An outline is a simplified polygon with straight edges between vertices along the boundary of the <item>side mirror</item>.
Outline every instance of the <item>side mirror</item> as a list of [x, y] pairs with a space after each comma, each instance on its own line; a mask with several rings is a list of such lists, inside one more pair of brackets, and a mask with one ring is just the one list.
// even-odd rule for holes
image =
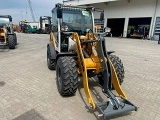
[[57, 11], [57, 18], [61, 19], [62, 17], [62, 8], [58, 8]]
[[100, 17], [100, 21], [103, 21], [104, 19], [104, 12], [101, 12]]
[[9, 21], [12, 22], [12, 18], [10, 16]]

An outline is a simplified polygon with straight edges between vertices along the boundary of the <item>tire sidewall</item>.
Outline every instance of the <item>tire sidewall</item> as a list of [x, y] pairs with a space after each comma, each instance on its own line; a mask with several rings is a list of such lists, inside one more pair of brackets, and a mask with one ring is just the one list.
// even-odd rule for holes
[[[50, 56], [51, 52], [50, 54], [50, 49], [51, 48], [47, 47], [47, 65], [50, 70], [55, 70], [56, 68], [56, 64], [54, 60], [51, 60], [51, 54]], [[51, 63], [52, 61], [53, 63]], [[51, 65], [53, 64], [53, 66]]]
[[124, 66], [121, 60], [118, 56], [110, 54], [109, 57], [109, 58], [113, 65], [117, 74], [118, 80], [119, 78], [119, 83], [122, 84], [123, 83], [125, 71], [124, 70]]
[[14, 32], [14, 35], [15, 45], [17, 45], [17, 36]]
[[8, 45], [10, 49], [15, 49], [16, 42], [15, 44], [15, 42], [14, 35], [8, 35]]
[[[60, 75], [61, 77], [59, 78], [59, 74], [60, 74], [59, 72], [60, 72], [59, 70], [61, 70], [60, 66], [59, 66], [59, 63], [57, 63], [58, 65], [56, 66], [56, 84], [57, 84], [57, 89], [58, 89], [58, 91], [60, 94], [62, 94], [62, 86], [63, 86], [63, 82], [62, 83], [63, 75], [62, 74]], [[63, 73], [61, 72], [61, 73]], [[60, 81], [59, 81], [60, 80]]]
[[51, 63], [50, 58], [50, 50], [47, 46], [47, 63], [48, 67], [49, 67]]

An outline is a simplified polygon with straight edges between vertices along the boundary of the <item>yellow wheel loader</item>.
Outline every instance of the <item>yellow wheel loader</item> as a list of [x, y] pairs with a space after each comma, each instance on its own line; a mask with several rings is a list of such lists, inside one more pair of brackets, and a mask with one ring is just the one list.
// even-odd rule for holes
[[17, 37], [13, 30], [12, 17], [9, 15], [0, 15], [0, 46], [8, 46], [10, 50], [11, 49], [15, 49], [15, 47], [17, 44]]
[[[107, 33], [98, 33], [98, 34], [94, 32], [94, 19], [93, 12], [100, 12], [100, 20], [104, 20], [104, 11], [93, 7], [77, 6], [69, 6], [61, 4], [56, 4], [55, 8], [53, 8], [52, 13], [52, 31], [50, 34], [50, 43], [47, 44], [47, 62], [49, 70], [56, 70], [56, 80], [58, 92], [63, 96], [67, 96], [74, 95], [78, 87], [78, 80], [79, 76], [81, 76], [86, 97], [89, 104], [90, 108], [98, 110], [103, 118], [109, 117], [125, 113], [131, 111], [137, 111], [137, 107], [133, 104], [127, 100], [127, 98], [120, 85], [123, 81], [124, 75], [124, 71], [123, 64], [118, 56], [112, 55], [113, 51], [107, 51], [106, 46], [106, 42], [103, 35]], [[107, 97], [108, 102], [99, 103], [95, 103], [90, 92], [89, 78], [96, 76], [97, 76], [103, 92]], [[113, 87], [119, 96], [113, 94], [112, 89]]]

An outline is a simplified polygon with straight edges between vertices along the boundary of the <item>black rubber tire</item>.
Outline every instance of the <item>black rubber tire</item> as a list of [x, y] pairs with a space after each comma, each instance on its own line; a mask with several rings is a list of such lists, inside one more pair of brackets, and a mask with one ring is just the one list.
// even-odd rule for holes
[[124, 77], [125, 71], [124, 70], [124, 66], [121, 60], [118, 56], [110, 54], [109, 56], [108, 56], [114, 67], [116, 71], [118, 79], [119, 79], [119, 83], [122, 84], [125, 76]]
[[51, 58], [50, 55], [51, 57], [50, 53], [51, 55], [49, 47], [47, 47], [47, 65], [50, 70], [55, 70], [56, 68], [56, 61], [51, 59]]
[[15, 49], [16, 41], [15, 43], [14, 35], [8, 35], [8, 43], [9, 49]]
[[[109, 56], [108, 54], [108, 57], [112, 63], [116, 71], [117, 75], [120, 85], [123, 83], [124, 75], [125, 73], [123, 64], [120, 58], [115, 55], [110, 54]], [[104, 84], [102, 76], [97, 76], [99, 80], [99, 84], [102, 86], [103, 86], [103, 82]], [[113, 84], [112, 87], [111, 85], [112, 89], [114, 89]]]
[[15, 45], [17, 45], [17, 37], [15, 33], [14, 33]]
[[160, 44], [160, 40], [159, 39], [158, 44]]
[[59, 95], [66, 96], [70, 96], [75, 94], [78, 86], [78, 73], [77, 69], [76, 62], [73, 58], [74, 57], [60, 57], [57, 62], [56, 69], [56, 80], [58, 92], [61, 94]]

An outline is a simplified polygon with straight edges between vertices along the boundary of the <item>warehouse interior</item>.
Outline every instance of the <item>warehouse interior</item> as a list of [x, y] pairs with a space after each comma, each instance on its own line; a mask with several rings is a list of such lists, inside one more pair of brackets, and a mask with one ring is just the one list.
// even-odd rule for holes
[[127, 35], [128, 38], [148, 38], [150, 29], [151, 21], [152, 18], [150, 17], [140, 17], [138, 18], [129, 18], [129, 22], [128, 26]]
[[112, 19], [107, 19], [107, 27], [111, 28], [112, 36], [115, 37], [119, 37], [123, 35], [124, 26], [125, 20], [125, 18], [114, 18]]

